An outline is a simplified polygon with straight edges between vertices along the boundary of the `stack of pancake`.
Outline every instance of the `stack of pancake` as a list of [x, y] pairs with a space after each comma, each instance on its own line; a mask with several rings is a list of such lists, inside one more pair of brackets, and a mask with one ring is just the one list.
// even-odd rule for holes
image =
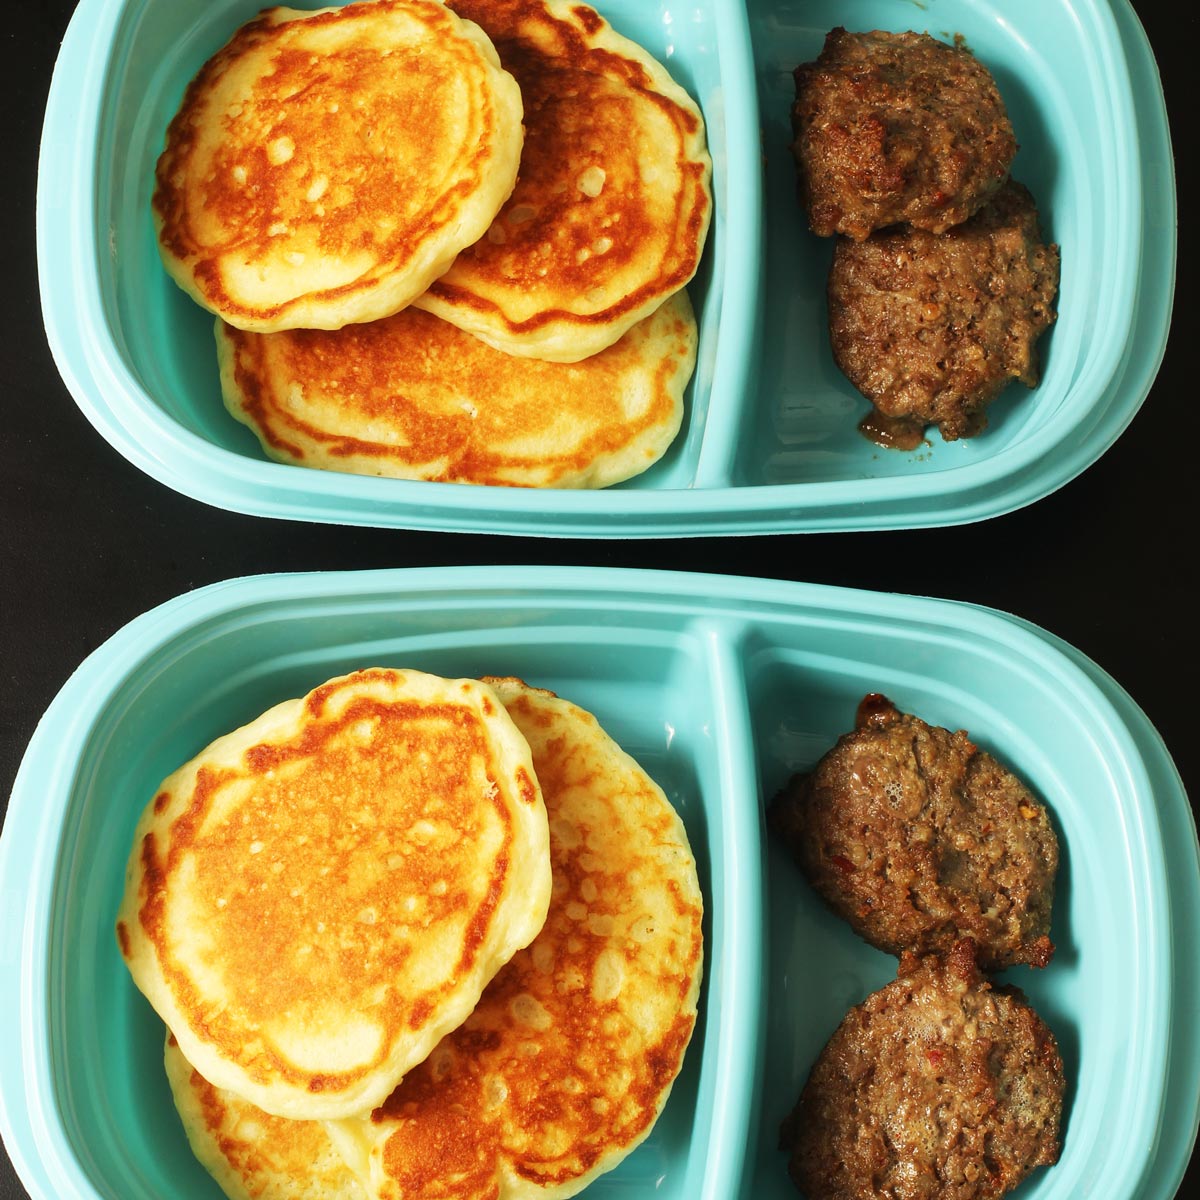
[[163, 258], [173, 279], [216, 316], [224, 402], [278, 461], [371, 475], [514, 486], [601, 487], [632, 477], [659, 459], [681, 427], [683, 393], [695, 365], [697, 325], [684, 288], [696, 271], [711, 215], [710, 165], [700, 109], [649, 54], [575, 0], [367, 0], [311, 13], [273, 7], [240, 29], [194, 78], [171, 125], [157, 170], [153, 207]]
[[669, 1094], [694, 1026], [702, 963], [702, 903], [695, 865], [682, 824], [660, 788], [579, 707], [514, 679], [447, 680], [417, 672], [375, 668], [335, 679], [215, 742], [164, 782], [137, 826], [117, 928], [118, 945], [136, 983], [166, 1022], [166, 1072], [192, 1148], [228, 1196], [241, 1200], [403, 1200], [410, 1197], [566, 1197], [616, 1165], [647, 1136]]

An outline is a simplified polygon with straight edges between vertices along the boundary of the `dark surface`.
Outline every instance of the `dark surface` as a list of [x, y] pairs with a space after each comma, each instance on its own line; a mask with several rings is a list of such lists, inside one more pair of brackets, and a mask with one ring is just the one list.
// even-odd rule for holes
[[[207, 507], [168, 490], [124, 461], [87, 423], [62, 385], [47, 349], [39, 314], [33, 237], [36, 156], [45, 99], [55, 55], [75, 0], [30, 0], [5, 7], [3, 87], [6, 163], [0, 176], [6, 231], [2, 343], [5, 429], [0, 444], [0, 801], [5, 805], [21, 755], [43, 710], [81, 660], [133, 616], [183, 591], [232, 576], [282, 570], [490, 563], [562, 563], [709, 571], [767, 576], [967, 600], [1017, 613], [1074, 644], [1118, 680], [1149, 715], [1171, 750], [1194, 802], [1200, 792], [1190, 690], [1196, 667], [1194, 485], [1196, 455], [1193, 432], [1196, 240], [1186, 227], [1181, 238], [1174, 334], [1155, 388], [1128, 430], [1097, 464], [1056, 494], [1020, 512], [978, 525], [940, 530], [871, 534], [622, 542], [553, 541], [328, 527], [248, 518]], [[1160, 62], [1173, 128], [1183, 213], [1193, 193], [1192, 78], [1200, 16], [1186, 6], [1143, 0], [1137, 5]], [[0, 1153], [0, 1200], [25, 1198], [6, 1156]], [[1200, 1172], [1194, 1160], [1185, 1188], [1200, 1189]]]

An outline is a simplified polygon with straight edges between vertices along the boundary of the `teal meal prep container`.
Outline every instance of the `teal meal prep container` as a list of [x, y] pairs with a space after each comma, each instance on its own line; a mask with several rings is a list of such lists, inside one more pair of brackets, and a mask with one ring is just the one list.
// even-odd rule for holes
[[[38, 193], [38, 250], [45, 321], [56, 361], [81, 410], [123, 455], [168, 486], [218, 507], [267, 516], [379, 526], [569, 536], [622, 537], [900, 528], [971, 522], [1028, 504], [1070, 480], [1103, 453], [1129, 422], [1149, 389], [1164, 350], [1175, 277], [1175, 195], [1170, 143], [1157, 70], [1143, 31], [1125, 0], [598, 0], [597, 8], [664, 62], [704, 109], [714, 166], [715, 216], [703, 262], [691, 289], [700, 322], [699, 360], [679, 437], [662, 461], [635, 481], [601, 492], [541, 491], [393, 480], [316, 471], [267, 461], [251, 433], [227, 415], [221, 401], [210, 318], [170, 282], [158, 258], [150, 212], [153, 170], [169, 120], [195, 70], [260, 6], [260, 0], [81, 0], [63, 45], [48, 103]], [[817, 56], [826, 30], [833, 27], [925, 29], [942, 38], [962, 37], [996, 76], [1021, 146], [1012, 171], [1037, 197], [1045, 234], [1062, 247], [1059, 321], [1041, 343], [1044, 375], [1033, 393], [1014, 385], [991, 410], [991, 427], [980, 438], [944, 444], [936, 434], [916, 452], [882, 451], [855, 431], [867, 405], [834, 366], [825, 329], [824, 282], [832, 247], [807, 233], [795, 194], [789, 122], [793, 66]]]
[[876, 689], [931, 722], [969, 730], [974, 741], [1017, 772], [1048, 805], [1063, 849], [1051, 934], [1058, 951], [1047, 969], [1014, 968], [1001, 977], [1022, 987], [1059, 1040], [1067, 1077], [1062, 1158], [1013, 1193], [1028, 1200], [1169, 1200], [1180, 1183], [1196, 1133], [1200, 1095], [1200, 856], [1187, 796], [1161, 740], [1128, 695], [1077, 651], [1022, 621], [965, 604], [732, 577], [578, 568], [475, 567], [253, 577], [208, 587], [163, 604], [122, 629], [78, 668], [45, 715], [21, 765], [0, 843], [0, 1134], [34, 1200], [219, 1200], [219, 1190], [192, 1158], [162, 1072], [162, 1026], [127, 975], [112, 932], [136, 819], [163, 777], [219, 735], [335, 675], [365, 665], [410, 666], [452, 676], [516, 675], [583, 705], [662, 785], [682, 816], [696, 854], [705, 901], [705, 975], [698, 1025], [680, 1077], [652, 1137], [586, 1195], [677, 1200], [784, 1200], [795, 1195], [776, 1136], [816, 1054], [849, 1007], [894, 976], [896, 960], [870, 948], [822, 906], [786, 855], [764, 838], [762, 807], [795, 770], [809, 767], [852, 723], [859, 698]]

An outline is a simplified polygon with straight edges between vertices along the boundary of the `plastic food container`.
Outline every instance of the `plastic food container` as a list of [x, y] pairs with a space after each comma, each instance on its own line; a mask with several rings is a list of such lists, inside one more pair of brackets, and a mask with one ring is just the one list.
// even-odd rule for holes
[[165, 604], [131, 623], [83, 663], [47, 712], [22, 763], [0, 845], [0, 1133], [34, 1200], [217, 1200], [219, 1191], [192, 1159], [162, 1076], [160, 1023], [128, 978], [112, 931], [135, 819], [163, 776], [220, 734], [337, 673], [369, 664], [413, 666], [449, 675], [514, 674], [584, 705], [657, 778], [682, 814], [697, 855], [706, 905], [706, 964], [699, 1023], [680, 1078], [649, 1141], [586, 1192], [590, 1196], [778, 1200], [795, 1195], [775, 1138], [816, 1054], [848, 1007], [895, 975], [895, 960], [870, 948], [822, 907], [785, 855], [764, 843], [762, 805], [794, 770], [810, 766], [849, 725], [862, 694], [879, 689], [932, 722], [967, 728], [977, 743], [1019, 772], [1051, 808], [1063, 850], [1052, 935], [1059, 951], [1045, 971], [1010, 970], [1057, 1035], [1068, 1073], [1063, 1157], [1021, 1188], [1027, 1200], [1167, 1200], [1178, 1187], [1196, 1131], [1200, 1083], [1200, 1029], [1193, 1017], [1200, 972], [1200, 869], [1196, 833], [1180, 780], [1158, 736], [1121, 688], [1071, 648], [1019, 620], [961, 604], [730, 577], [594, 569], [480, 567], [250, 578], [205, 588]]
[[[716, 219], [692, 295], [701, 321], [700, 353], [683, 429], [665, 459], [639, 479], [603, 492], [537, 491], [355, 477], [268, 462], [253, 436], [223, 411], [209, 317], [167, 279], [156, 250], [149, 205], [154, 164], [188, 79], [262, 0], [81, 0], [63, 44], [48, 105], [38, 198], [38, 242], [43, 308], [53, 355], [79, 407], [121, 454], [166, 485], [216, 506], [275, 517], [410, 528], [607, 537], [899, 528], [973, 521], [1029, 504], [1079, 474], [1119, 436], [1149, 390], [1163, 352], [1173, 289], [1175, 246], [1173, 165], [1160, 83], [1148, 43], [1126, 0], [598, 0], [597, 8], [663, 60], [704, 109], [715, 170]], [[945, 39], [960, 34], [996, 75], [1022, 146], [1013, 169], [1038, 200], [1045, 233], [1063, 247], [1059, 322], [1042, 341], [1044, 375], [1035, 393], [1016, 385], [992, 409], [991, 428], [980, 438], [947, 444], [936, 435], [914, 453], [881, 450], [855, 431], [868, 406], [834, 366], [825, 331], [824, 286], [831, 244], [808, 234], [796, 200], [790, 143], [791, 67], [816, 56], [829, 27], [924, 29]]]

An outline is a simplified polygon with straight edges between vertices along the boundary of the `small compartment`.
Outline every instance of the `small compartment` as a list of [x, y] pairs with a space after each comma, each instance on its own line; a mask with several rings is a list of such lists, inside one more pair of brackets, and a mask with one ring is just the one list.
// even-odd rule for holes
[[[1168, 942], [1160, 893], [1165, 882], [1153, 860], [1161, 843], [1155, 811], [1139, 806], [1124, 749], [1105, 745], [1105, 712], [1082, 682], [1057, 669], [1038, 646], [983, 617], [965, 627], [912, 621], [872, 622], [863, 630], [840, 620], [819, 639], [767, 629], [748, 663], [752, 717], [765, 804], [784, 786], [793, 772], [810, 769], [854, 723], [857, 704], [868, 692], [879, 692], [931, 724], [968, 731], [975, 743], [1012, 770], [1047, 804], [1061, 846], [1051, 936], [1057, 950], [1047, 968], [1013, 967], [995, 978], [1021, 988], [1058, 1039], [1066, 1081], [1062, 1155], [1055, 1167], [1035, 1170], [1017, 1192], [1021, 1197], [1132, 1196], [1153, 1149], [1157, 1126], [1127, 1097], [1163, 1093], [1167, 1062], [1158, 1059], [1166, 995], [1150, 980], [1151, 966]], [[751, 1194], [769, 1200], [795, 1196], [778, 1143], [779, 1124], [795, 1104], [815, 1058], [850, 1008], [896, 977], [897, 960], [862, 941], [812, 890], [787, 850], [770, 839], [767, 856], [768, 974], [763, 1103]]]
[[[1085, 38], [1065, 5], [1039, 10], [1035, 27], [1002, 3], [917, 6], [886, 0], [753, 0], [749, 5], [766, 160], [765, 235], [773, 250], [766, 263], [766, 294], [787, 300], [766, 306], [763, 340], [775, 350], [764, 357], [758, 401], [739, 449], [739, 482], [754, 485], [863, 479], [869, 489], [892, 477], [906, 478], [973, 467], [1025, 441], [1062, 409], [1085, 404], [1075, 385], [1087, 360], [1106, 355], [1108, 340], [1131, 318], [1131, 304], [1107, 305], [1100, 299], [1123, 291], [1112, 274], [1122, 266], [1099, 251], [1113, 239], [1120, 241], [1130, 214], [1121, 178], [1108, 175], [1093, 147], [1115, 138], [1093, 89], [1100, 87], [1099, 44], [1093, 33], [1098, 12], [1084, 14], [1093, 27]], [[1057, 321], [1038, 342], [1042, 379], [1033, 391], [1013, 383], [989, 409], [989, 427], [980, 437], [947, 443], [934, 431], [915, 452], [885, 451], [858, 435], [857, 424], [871, 408], [838, 369], [830, 352], [825, 289], [834, 241], [810, 234], [797, 194], [789, 110], [795, 95], [792, 68], [817, 58], [827, 32], [838, 25], [853, 31], [911, 29], [950, 42], [960, 37], [996, 79], [1020, 145], [1011, 176], [1028, 187], [1037, 203], [1043, 239], [1062, 245], [1062, 272]], [[1065, 47], [1082, 60], [1070, 70], [1063, 70]]]
[[711, 1120], [747, 1124], [728, 1104], [740, 1085], [720, 1082], [722, 1045], [731, 1028], [752, 1032], [752, 1012], [737, 1019], [737, 999], [725, 993], [724, 940], [733, 936], [725, 894], [733, 865], [720, 849], [732, 839], [720, 791], [713, 712], [705, 658], [686, 628], [591, 626], [565, 614], [492, 611], [454, 599], [405, 614], [400, 592], [349, 605], [333, 602], [224, 607], [200, 625], [184, 625], [159, 645], [143, 643], [144, 659], [108, 697], [83, 743], [63, 822], [49, 930], [47, 1050], [63, 1137], [89, 1188], [127, 1200], [172, 1195], [208, 1200], [221, 1192], [193, 1159], [174, 1111], [162, 1068], [162, 1023], [134, 987], [116, 949], [112, 930], [134, 823], [162, 778], [216, 737], [337, 674], [373, 664], [412, 667], [449, 675], [513, 674], [583, 705], [647, 769], [681, 814], [696, 856], [705, 902], [706, 961], [698, 1024], [679, 1079], [652, 1135], [619, 1168], [589, 1189], [599, 1197], [655, 1187], [657, 1195], [693, 1197], [712, 1165], [703, 1126]]
[[[61, 304], [83, 304], [106, 379], [84, 389], [123, 430], [119, 442], [141, 466], [187, 493], [238, 509], [257, 511], [263, 500], [317, 520], [355, 520], [351, 512], [401, 513], [414, 502], [475, 510], [471, 523], [497, 504], [520, 503], [520, 491], [361, 477], [285, 466], [267, 460], [254, 436], [225, 412], [219, 383], [212, 318], [168, 278], [159, 256], [150, 208], [155, 166], [167, 128], [188, 83], [205, 61], [262, 7], [256, 0], [125, 0], [123, 5], [77, 14], [71, 40], [80, 39], [89, 16], [101, 26], [77, 51], [87, 63], [99, 116], [72, 168], [91, 177], [85, 217], [97, 240], [95, 247], [42, 244], [48, 315]], [[714, 212], [704, 256], [689, 291], [699, 322], [698, 366], [685, 396], [685, 424], [663, 461], [615, 491], [680, 490], [694, 485], [715, 388], [728, 408], [742, 392], [756, 315], [752, 302], [759, 274], [758, 255], [728, 259], [727, 245], [757, 240], [757, 193], [745, 185], [755, 121], [749, 87], [730, 87], [725, 77], [729, 59], [741, 55], [746, 77], [750, 75], [743, 12], [730, 0], [714, 0], [684, 9], [670, 0], [647, 5], [629, 0], [604, 0], [596, 6], [619, 31], [649, 49], [702, 107], [713, 164]], [[67, 168], [61, 134], [49, 115], [42, 195], [44, 221], [69, 220], [45, 179], [53, 167]], [[68, 274], [88, 279], [87, 297], [58, 294]], [[319, 0], [297, 0], [294, 8], [325, 8]], [[724, 31], [732, 25], [742, 36], [731, 40]]]

